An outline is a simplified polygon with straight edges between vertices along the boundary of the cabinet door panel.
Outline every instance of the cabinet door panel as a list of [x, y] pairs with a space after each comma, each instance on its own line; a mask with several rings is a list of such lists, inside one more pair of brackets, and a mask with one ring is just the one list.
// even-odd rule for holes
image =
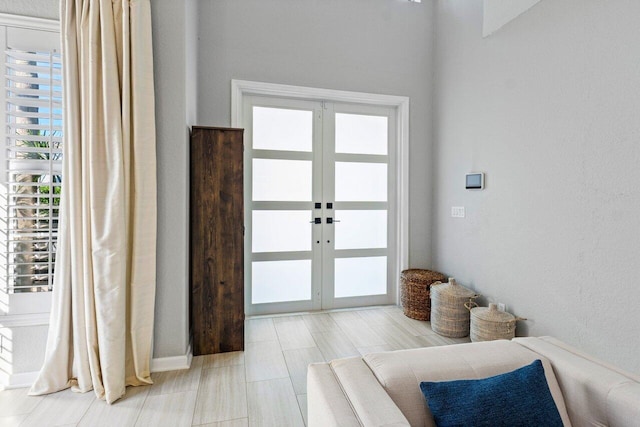
[[243, 219], [243, 153], [242, 130], [233, 129], [193, 127], [191, 139], [190, 234], [190, 285], [191, 291], [190, 310], [194, 355], [243, 350], [244, 344]]

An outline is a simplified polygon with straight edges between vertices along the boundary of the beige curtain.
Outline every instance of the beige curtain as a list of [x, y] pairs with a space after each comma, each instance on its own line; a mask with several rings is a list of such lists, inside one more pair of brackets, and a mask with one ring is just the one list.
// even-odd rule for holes
[[126, 385], [151, 384], [150, 371], [155, 292], [156, 224], [156, 170], [154, 92], [150, 0], [61, 0], [64, 90], [64, 153], [63, 190], [51, 319], [44, 365], [29, 394], [45, 394], [72, 387], [74, 391], [86, 392], [93, 389], [97, 396], [111, 403], [124, 395]]

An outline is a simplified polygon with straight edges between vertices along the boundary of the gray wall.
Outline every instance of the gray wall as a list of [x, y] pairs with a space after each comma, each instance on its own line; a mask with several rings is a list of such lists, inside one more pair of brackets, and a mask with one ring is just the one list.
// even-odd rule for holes
[[[187, 83], [187, 57], [195, 63], [193, 48], [187, 56], [186, 42], [195, 19], [193, 0], [176, 1], [172, 0], [152, 0], [153, 35], [156, 99], [158, 183], [158, 232], [157, 287], [155, 317], [154, 358], [185, 355], [189, 339], [188, 326], [188, 123], [193, 123], [195, 116], [195, 100], [187, 100], [185, 93], [194, 94], [195, 78], [194, 66], [190, 66], [191, 79]], [[57, 19], [59, 0], [0, 1], [0, 12]]]
[[431, 136], [430, 131], [433, 33], [433, 2], [417, 4], [398, 0], [211, 0], [199, 1], [198, 123], [202, 125], [230, 126], [231, 80], [236, 79], [343, 90], [406, 96], [410, 97], [410, 249], [410, 265], [414, 267], [430, 266], [430, 222], [431, 174], [428, 165], [431, 152]]
[[[292, 1], [229, 0], [201, 1], [196, 5], [199, 18], [197, 53], [193, 51], [195, 5], [167, 0], [153, 0], [158, 139], [159, 220], [155, 357], [184, 355], [188, 341], [187, 296], [188, 180], [187, 124], [195, 122], [205, 125], [230, 125], [230, 82], [231, 78], [411, 96], [410, 257], [412, 266], [430, 266], [432, 250], [434, 265], [492, 300], [506, 302], [512, 312], [532, 319], [519, 325], [523, 333], [554, 335], [630, 370], [640, 372], [638, 332], [640, 296], [634, 284], [640, 274], [640, 209], [639, 135], [640, 87], [637, 42], [640, 32], [634, 17], [640, 16], [638, 1], [559, 0], [543, 2], [489, 38], [482, 39], [482, 0], [437, 1], [437, 52], [432, 65], [432, 1], [417, 4], [396, 0], [316, 0]], [[56, 18], [58, 0], [0, 1], [0, 12]], [[463, 174], [474, 169], [487, 172], [487, 190], [471, 193], [462, 189]], [[432, 67], [436, 66], [435, 134], [435, 183], [430, 179]], [[450, 206], [466, 206], [466, 219], [449, 218]], [[198, 62], [197, 93], [193, 62]], [[432, 185], [436, 190], [430, 207]]]
[[[409, 96], [411, 100], [410, 231], [410, 262], [412, 267], [429, 267], [431, 260], [429, 237], [431, 185], [428, 164], [431, 149], [430, 134], [433, 31], [433, 3], [416, 4], [397, 0], [308, 0], [293, 2], [286, 0], [254, 0], [196, 1], [152, 0], [156, 101], [158, 181], [158, 279], [155, 316], [154, 358], [184, 355], [188, 341], [188, 124], [230, 126], [230, 79], [241, 79], [325, 88]], [[0, 0], [0, 11], [27, 15], [57, 18], [58, 0], [20, 2]]]
[[188, 320], [188, 181], [189, 177], [188, 160], [188, 116], [196, 115], [187, 99], [187, 63], [187, 27], [188, 7], [186, 1], [164, 0], [152, 0], [152, 7], [156, 104], [158, 191], [158, 224], [157, 287], [155, 317], [154, 358], [185, 355], [189, 339]]
[[[640, 275], [640, 95], [640, 25], [640, 1], [559, 0], [542, 2], [490, 37], [482, 39], [482, 0], [448, 0], [437, 2], [436, 97], [435, 121], [437, 169], [435, 179], [433, 249], [435, 266], [477, 290], [489, 300], [505, 302], [511, 311], [530, 320], [519, 324], [529, 335], [550, 334], [629, 370], [640, 373], [640, 322], [638, 282]], [[463, 190], [464, 173], [471, 171], [486, 171], [487, 190], [477, 192]], [[450, 206], [466, 206], [465, 219], [450, 218]]]
[[0, 13], [6, 13], [27, 16], [51, 19], [58, 19], [59, 15], [59, 0], [25, 0], [21, 1], [13, 0], [0, 0]]

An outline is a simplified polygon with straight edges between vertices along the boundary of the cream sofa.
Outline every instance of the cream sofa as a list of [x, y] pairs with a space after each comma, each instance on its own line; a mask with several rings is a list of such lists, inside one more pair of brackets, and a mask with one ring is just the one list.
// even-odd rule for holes
[[307, 392], [309, 427], [352, 426], [435, 426], [433, 419], [419, 387], [421, 381], [483, 378], [514, 370], [538, 359], [542, 361], [550, 390], [565, 425], [582, 426], [640, 427], [640, 377], [624, 372], [598, 361], [551, 337], [541, 337], [462, 344], [369, 354], [362, 357], [338, 359], [331, 362], [309, 365]]

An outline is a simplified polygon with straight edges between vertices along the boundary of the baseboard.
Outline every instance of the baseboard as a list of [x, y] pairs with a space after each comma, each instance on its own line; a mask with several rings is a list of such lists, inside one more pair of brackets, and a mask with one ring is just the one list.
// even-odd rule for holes
[[6, 390], [20, 388], [30, 387], [34, 383], [37, 378], [39, 371], [28, 372], [24, 373], [13, 374], [9, 374], [0, 371], [0, 390]]
[[[189, 369], [193, 358], [191, 346], [190, 344], [185, 354], [180, 356], [157, 358], [151, 359], [151, 372], [159, 372], [176, 370]], [[0, 390], [5, 390], [29, 387], [34, 383], [37, 378], [39, 371], [28, 372], [15, 374], [9, 374], [0, 370]]]
[[193, 357], [191, 343], [190, 343], [187, 349], [186, 354], [178, 356], [158, 358], [153, 358], [151, 361], [151, 372], [160, 372], [176, 370], [189, 369]]

